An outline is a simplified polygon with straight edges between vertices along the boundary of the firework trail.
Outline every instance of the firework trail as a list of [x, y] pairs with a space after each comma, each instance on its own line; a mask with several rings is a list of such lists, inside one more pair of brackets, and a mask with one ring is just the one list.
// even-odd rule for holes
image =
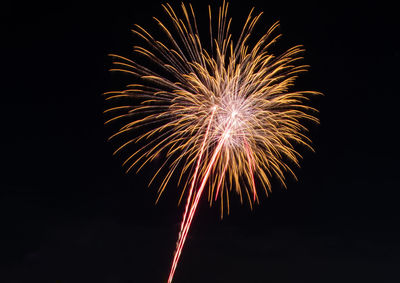
[[[135, 76], [140, 83], [130, 84], [125, 90], [105, 92], [105, 99], [113, 105], [104, 112], [109, 117], [105, 124], [113, 122], [119, 124], [118, 130], [109, 139], [123, 140], [114, 153], [129, 152], [130, 145], [138, 143], [143, 145], [125, 158], [123, 164], [130, 172], [134, 167], [138, 171], [159, 156], [164, 156], [165, 160], [149, 183], [166, 170], [158, 191], [158, 200], [174, 173], [179, 169], [179, 183], [184, 183], [179, 203], [185, 195], [186, 202], [168, 282], [172, 281], [183, 247], [200, 199], [207, 187], [209, 205], [219, 200], [221, 207], [221, 218], [225, 211], [229, 213], [229, 195], [233, 192], [237, 193], [241, 202], [246, 198], [250, 207], [259, 202], [259, 192], [256, 186], [261, 187], [266, 194], [271, 190], [271, 178], [275, 177], [285, 186], [285, 174], [295, 176], [289, 164], [298, 166], [301, 156], [293, 147], [298, 144], [311, 148], [310, 141], [305, 134], [307, 130], [303, 122], [308, 120], [319, 123], [314, 114], [317, 110], [304, 104], [310, 96], [320, 94], [314, 91], [289, 91], [298, 74], [305, 71], [308, 66], [296, 64], [303, 50], [301, 46], [294, 46], [278, 56], [269, 53], [270, 47], [281, 35], [272, 36], [279, 23], [275, 23], [253, 46], [249, 42], [252, 31], [262, 13], [253, 17], [253, 8], [249, 13], [238, 39], [234, 42], [230, 33], [231, 19], [227, 17], [228, 3], [224, 2], [218, 11], [216, 33], [212, 24], [213, 15], [209, 6], [209, 49], [204, 48], [199, 34], [195, 15], [192, 6], [181, 5], [183, 15], [180, 19], [169, 4], [162, 5], [171, 22], [170, 28], [154, 17], [156, 22], [167, 38], [165, 42], [158, 41], [146, 30], [138, 25], [132, 30], [148, 47], [135, 46], [134, 51], [149, 61], [146, 66], [122, 56], [111, 55], [114, 59], [112, 71], [120, 71]], [[132, 138], [131, 132], [137, 133]]]

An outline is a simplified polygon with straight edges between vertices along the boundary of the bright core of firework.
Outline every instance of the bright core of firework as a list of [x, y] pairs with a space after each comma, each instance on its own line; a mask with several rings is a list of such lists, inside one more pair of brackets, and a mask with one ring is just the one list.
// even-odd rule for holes
[[[183, 18], [179, 18], [169, 4], [162, 5], [171, 21], [170, 27], [155, 18], [156, 22], [164, 34], [166, 40], [162, 42], [152, 36], [150, 32], [137, 25], [132, 31], [144, 42], [144, 46], [135, 46], [133, 51], [149, 60], [148, 66], [139, 64], [137, 60], [133, 60], [117, 55], [110, 55], [115, 59], [113, 71], [118, 71], [133, 75], [137, 79], [124, 90], [104, 93], [111, 106], [104, 113], [109, 117], [106, 123], [116, 123], [118, 131], [109, 138], [123, 141], [114, 153], [129, 152], [123, 164], [129, 171], [135, 168], [139, 170], [159, 156], [165, 156], [165, 161], [155, 174], [150, 183], [159, 175], [163, 175], [158, 193], [160, 197], [174, 173], [178, 173], [179, 179], [178, 184], [183, 183], [180, 201], [185, 196], [186, 202], [168, 283], [172, 281], [176, 267], [200, 198], [206, 189], [210, 204], [219, 200], [221, 207], [221, 218], [225, 210], [229, 213], [229, 197], [233, 191], [239, 196], [240, 201], [247, 200], [250, 206], [259, 201], [259, 187], [267, 194], [271, 189], [271, 178], [275, 177], [284, 185], [287, 174], [295, 176], [289, 165], [299, 165], [300, 154], [295, 150], [295, 145], [302, 145], [311, 149], [310, 141], [305, 134], [307, 130], [303, 121], [319, 122], [313, 114], [317, 111], [304, 103], [313, 95], [320, 94], [314, 91], [290, 91], [298, 74], [305, 71], [307, 66], [297, 64], [303, 50], [301, 46], [295, 46], [276, 56], [269, 51], [272, 44], [276, 42], [280, 35], [272, 36], [279, 23], [275, 24], [253, 44], [249, 43], [254, 27], [262, 13], [253, 16], [251, 11], [236, 42], [234, 42], [230, 33], [231, 19], [227, 17], [228, 4], [224, 2], [219, 9], [215, 29], [211, 8], [209, 12], [210, 48], [205, 48], [200, 38], [195, 15], [191, 5], [187, 7], [182, 3]], [[135, 143], [142, 145], [139, 149], [129, 153], [130, 146]]]
[[[227, 147], [236, 147], [240, 146], [240, 143], [243, 138], [243, 134], [246, 130], [245, 127], [250, 123], [246, 117], [250, 117], [252, 115], [251, 110], [245, 105], [245, 101], [241, 98], [237, 98], [229, 97], [229, 93], [228, 95], [222, 99], [218, 106], [217, 105], [213, 106], [210, 110], [210, 117], [213, 110], [215, 113], [215, 117], [212, 126], [212, 130], [215, 134], [216, 132], [215, 143], [220, 139], [222, 134], [225, 134], [226, 140], [224, 146]], [[227, 127], [230, 129], [226, 131]]]

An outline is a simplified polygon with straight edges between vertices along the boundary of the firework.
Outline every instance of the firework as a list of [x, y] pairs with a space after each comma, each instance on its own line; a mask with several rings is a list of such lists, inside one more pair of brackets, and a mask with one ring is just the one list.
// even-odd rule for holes
[[[169, 4], [162, 5], [171, 22], [169, 27], [156, 18], [154, 19], [168, 40], [161, 42], [138, 24], [132, 31], [144, 41], [144, 46], [134, 46], [134, 51], [149, 62], [146, 66], [135, 60], [116, 55], [110, 55], [115, 59], [113, 71], [120, 71], [135, 76], [137, 81], [124, 90], [104, 93], [111, 106], [106, 112], [109, 117], [105, 124], [114, 122], [120, 125], [110, 139], [123, 138], [122, 142], [114, 153], [129, 152], [123, 164], [128, 172], [134, 168], [138, 171], [159, 156], [166, 158], [149, 183], [153, 183], [157, 175], [162, 175], [157, 201], [176, 171], [182, 191], [179, 201], [185, 196], [186, 200], [176, 248], [168, 281], [171, 282], [184, 244], [199, 201], [207, 188], [209, 203], [220, 202], [222, 218], [224, 212], [229, 213], [230, 193], [237, 193], [241, 202], [247, 200], [250, 207], [259, 202], [259, 188], [267, 194], [271, 191], [271, 178], [277, 178], [284, 186], [286, 175], [295, 176], [290, 166], [298, 166], [301, 156], [295, 149], [296, 143], [311, 148], [310, 141], [305, 134], [307, 130], [303, 121], [319, 122], [313, 114], [317, 111], [303, 103], [318, 92], [311, 91], [290, 91], [298, 74], [305, 71], [308, 66], [296, 64], [303, 50], [301, 46], [294, 46], [278, 56], [269, 53], [270, 47], [281, 35], [273, 35], [279, 23], [274, 24], [255, 44], [250, 44], [252, 32], [262, 13], [254, 16], [252, 8], [235, 43], [230, 33], [231, 19], [227, 17], [228, 3], [224, 2], [219, 9], [215, 29], [212, 24], [213, 15], [209, 6], [209, 34], [207, 49], [203, 45], [192, 6], [181, 5], [183, 15], [180, 19]], [[144, 144], [129, 154], [130, 146], [135, 143]]]

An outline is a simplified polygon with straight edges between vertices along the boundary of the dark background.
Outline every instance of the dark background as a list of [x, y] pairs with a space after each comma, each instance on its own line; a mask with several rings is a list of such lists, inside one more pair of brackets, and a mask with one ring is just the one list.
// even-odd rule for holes
[[[65, 4], [42, 5], [36, 3], [29, 6], [18, 4], [3, 10], [1, 39], [1, 112], [0, 247], [0, 282], [166, 282], [178, 232], [183, 207], [177, 207], [178, 192], [171, 184], [158, 205], [154, 205], [157, 187], [145, 187], [152, 173], [151, 166], [139, 175], [125, 175], [120, 166], [121, 160], [112, 156], [113, 145], [105, 141], [112, 129], [104, 127], [102, 112], [105, 108], [101, 93], [122, 88], [129, 78], [107, 72], [111, 64], [108, 52], [131, 57], [131, 47], [137, 42], [129, 30], [136, 23], [154, 30], [152, 16], [164, 17], [158, 1], [147, 0], [140, 4], [131, 0], [130, 5], [113, 2], [88, 6]], [[241, 206], [237, 201], [232, 204], [231, 214], [220, 221], [218, 207], [209, 208], [204, 200], [200, 205], [176, 273], [175, 282], [400, 282], [400, 257], [398, 155], [398, 129], [399, 25], [395, 8], [381, 2], [356, 4], [329, 2], [319, 4], [260, 1], [231, 2], [230, 14], [234, 19], [233, 31], [237, 33], [250, 8], [254, 6], [265, 13], [256, 31], [260, 34], [275, 21], [280, 19], [283, 38], [274, 48], [281, 52], [296, 44], [304, 44], [307, 50], [304, 62], [313, 67], [300, 79], [296, 89], [310, 89], [323, 92], [326, 96], [314, 100], [313, 105], [320, 109], [321, 125], [310, 130], [316, 153], [301, 151], [304, 156], [301, 169], [296, 170], [300, 182], [289, 180], [288, 191], [276, 185], [270, 197], [262, 197], [261, 205], [250, 211], [247, 205]], [[207, 24], [207, 2], [194, 4], [198, 19]], [[179, 11], [179, 1], [170, 2]]]

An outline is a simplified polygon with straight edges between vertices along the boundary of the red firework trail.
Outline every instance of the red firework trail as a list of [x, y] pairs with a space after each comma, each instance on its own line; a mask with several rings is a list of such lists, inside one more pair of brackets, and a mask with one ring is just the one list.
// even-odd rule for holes
[[204, 139], [202, 143], [202, 144], [199, 155], [197, 159], [197, 161], [194, 174], [193, 173], [193, 178], [187, 199], [187, 202], [185, 207], [185, 211], [183, 215], [183, 219], [181, 225], [180, 231], [182, 231], [185, 223], [188, 210], [191, 201], [190, 201], [192, 196], [194, 187], [196, 182], [198, 172], [200, 167], [200, 163], [204, 152], [205, 147], [208, 137], [210, 129], [215, 112], [217, 108], [213, 107], [209, 123], [208, 124]]
[[214, 200], [216, 201], [218, 197], [220, 187], [221, 187], [225, 174], [226, 171], [229, 164], [229, 152], [228, 154], [225, 165], [224, 164], [224, 168], [220, 177], [217, 188], [216, 189], [215, 199]]
[[[232, 121], [230, 121], [222, 134], [217, 146], [207, 167], [206, 172], [202, 180], [199, 189], [192, 203], [191, 198], [192, 193], [190, 191], [187, 201], [187, 208], [191, 202], [189, 215], [187, 219], [186, 218], [187, 209], [185, 212], [182, 222], [181, 229], [177, 243], [177, 247], [174, 256], [169, 277], [168, 279], [168, 283], [171, 283], [181, 254], [182, 249], [187, 237], [188, 232], [198, 205], [200, 199], [206, 184], [211, 171], [212, 171], [214, 165], [217, 158], [220, 153], [223, 146], [227, 138], [229, 138], [231, 129]], [[199, 165], [201, 156], [199, 156], [197, 164]], [[208, 131], [205, 136], [208, 137]], [[213, 114], [216, 108], [214, 107]], [[210, 122], [210, 124], [212, 120], [212, 116]], [[193, 184], [195, 181], [193, 179]]]

